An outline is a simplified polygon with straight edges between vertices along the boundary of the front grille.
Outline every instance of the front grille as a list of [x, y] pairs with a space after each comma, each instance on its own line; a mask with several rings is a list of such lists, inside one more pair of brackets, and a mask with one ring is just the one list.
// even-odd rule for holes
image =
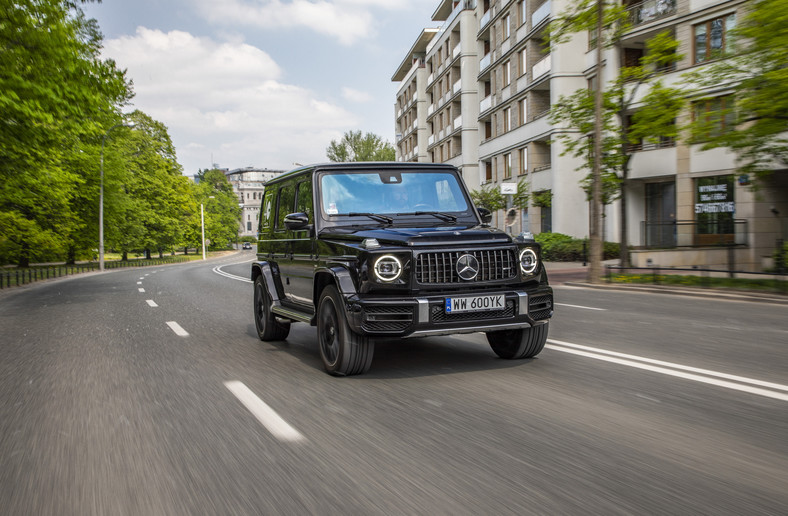
[[408, 306], [386, 305], [380, 305], [378, 306], [369, 306], [365, 307], [362, 321], [362, 329], [367, 332], [394, 332], [403, 331], [409, 328], [413, 321], [413, 308]]
[[481, 311], [454, 313], [446, 314], [443, 306], [439, 305], [431, 305], [430, 310], [431, 318], [431, 322], [435, 323], [448, 322], [471, 321], [514, 317], [515, 303], [511, 300], [507, 300], [505, 309], [493, 311]]
[[[415, 276], [418, 284], [474, 283], [499, 280], [508, 280], [516, 277], [516, 264], [513, 251], [509, 249], [495, 249], [489, 250], [461, 251], [420, 253], [416, 257]], [[479, 271], [475, 279], [466, 281], [460, 278], [456, 269], [457, 258], [465, 254], [469, 254], [475, 257], [479, 264]]]
[[539, 320], [549, 318], [553, 308], [552, 301], [552, 296], [548, 295], [537, 296], [529, 297], [529, 315], [534, 320]]

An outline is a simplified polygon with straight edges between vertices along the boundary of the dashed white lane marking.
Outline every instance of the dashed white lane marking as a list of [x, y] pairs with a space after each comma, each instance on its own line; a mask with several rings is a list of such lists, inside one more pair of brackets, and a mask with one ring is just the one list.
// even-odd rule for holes
[[681, 378], [784, 401], [788, 401], [788, 392], [784, 393], [779, 391], [788, 391], [788, 385], [779, 384], [698, 368], [642, 357], [590, 347], [552, 339], [548, 339], [547, 348], [554, 350], [600, 360]]
[[166, 324], [169, 326], [176, 335], [183, 337], [189, 336], [189, 333], [184, 330], [177, 322], [173, 321], [168, 321]]
[[277, 438], [284, 441], [304, 441], [303, 435], [296, 430], [285, 421], [272, 409], [252, 392], [246, 385], [239, 381], [230, 381], [223, 383], [258, 420], [272, 434]]
[[140, 285], [141, 283], [142, 285], [142, 281], [137, 281], [136, 284]]
[[147, 304], [151, 307], [158, 307], [154, 300], [146, 300]]
[[143, 277], [138, 278], [141, 280], [145, 279], [144, 278], [144, 275]]
[[145, 291], [145, 289], [143, 288], [138, 288], [138, 291], [142, 293], [146, 292]]
[[554, 303], [555, 305], [568, 307], [584, 309], [590, 310], [601, 311], [607, 311], [607, 309], [599, 308], [595, 307], [591, 307], [579, 305], [566, 304], [562, 303]]

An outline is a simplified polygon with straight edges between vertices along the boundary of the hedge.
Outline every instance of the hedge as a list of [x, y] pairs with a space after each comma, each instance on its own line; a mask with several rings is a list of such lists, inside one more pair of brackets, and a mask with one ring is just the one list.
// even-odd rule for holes
[[[565, 234], [555, 233], [539, 233], [533, 238], [542, 245], [542, 259], [546, 261], [568, 262], [581, 261], [585, 261], [583, 246], [585, 242], [588, 249], [588, 241], [585, 239], [577, 239]], [[619, 244], [614, 242], [604, 242], [604, 255], [603, 259], [616, 259], [619, 255]]]

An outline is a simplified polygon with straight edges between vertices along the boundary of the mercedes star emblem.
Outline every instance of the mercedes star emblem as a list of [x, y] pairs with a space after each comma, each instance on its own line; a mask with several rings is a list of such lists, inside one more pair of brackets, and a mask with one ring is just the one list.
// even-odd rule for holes
[[456, 266], [457, 273], [461, 279], [468, 281], [475, 279], [479, 271], [479, 262], [475, 257], [469, 254], [464, 254], [458, 258]]

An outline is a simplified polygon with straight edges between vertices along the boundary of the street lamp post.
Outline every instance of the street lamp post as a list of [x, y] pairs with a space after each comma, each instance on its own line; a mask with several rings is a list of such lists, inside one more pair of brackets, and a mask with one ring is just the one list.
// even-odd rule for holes
[[[205, 237], [204, 213], [203, 203], [201, 203], [201, 223], [202, 245], [202, 260], [206, 260]], [[213, 196], [209, 196], [208, 199], [212, 199], [216, 197]]]
[[99, 212], [99, 268], [101, 272], [105, 269], [104, 258], [104, 224], [103, 217], [104, 195], [104, 152], [105, 142], [111, 131], [119, 127], [123, 127], [134, 128], [133, 122], [128, 124], [117, 124], [108, 129], [102, 138], [100, 158], [100, 189]]

